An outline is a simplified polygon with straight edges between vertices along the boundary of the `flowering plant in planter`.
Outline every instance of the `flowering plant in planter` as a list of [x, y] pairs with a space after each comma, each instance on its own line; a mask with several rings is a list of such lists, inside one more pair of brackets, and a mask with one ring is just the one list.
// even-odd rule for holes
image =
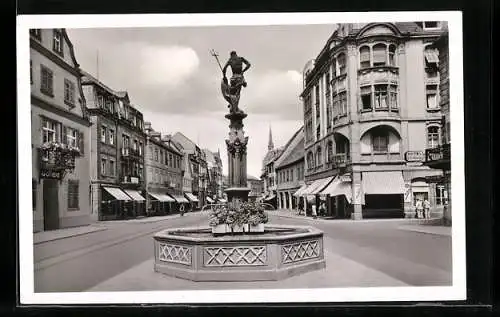
[[51, 142], [46, 142], [41, 145], [39, 149], [46, 151], [55, 151], [60, 152], [66, 154], [73, 154], [77, 156], [81, 154], [79, 147], [65, 144], [66, 143], [62, 143], [50, 141]]
[[223, 205], [214, 207], [210, 213], [209, 225], [214, 228], [215, 227], [225, 226], [231, 228], [240, 227], [257, 226], [268, 222], [268, 216], [261, 204], [257, 203], [242, 202], [238, 206], [232, 205]]

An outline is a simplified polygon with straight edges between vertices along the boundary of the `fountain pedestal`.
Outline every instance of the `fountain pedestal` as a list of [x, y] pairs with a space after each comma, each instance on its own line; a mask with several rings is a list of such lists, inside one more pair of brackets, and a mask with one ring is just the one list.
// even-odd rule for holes
[[229, 137], [226, 141], [228, 157], [228, 183], [229, 187], [225, 191], [227, 195], [228, 202], [233, 203], [244, 202], [248, 201], [248, 195], [251, 190], [247, 184], [247, 149], [248, 137], [244, 135], [243, 126], [243, 119], [247, 117], [247, 114], [240, 112], [226, 114], [225, 117], [230, 120], [230, 126]]

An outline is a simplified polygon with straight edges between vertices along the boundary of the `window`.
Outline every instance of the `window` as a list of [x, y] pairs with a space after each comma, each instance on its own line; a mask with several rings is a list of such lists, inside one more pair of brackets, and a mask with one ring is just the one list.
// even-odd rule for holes
[[113, 111], [112, 100], [108, 98], [106, 98], [105, 103], [105, 108], [107, 111], [112, 113]]
[[106, 143], [106, 136], [107, 128], [105, 126], [101, 126], [101, 141], [102, 143]]
[[429, 77], [436, 77], [438, 73], [439, 54], [438, 50], [431, 47], [432, 46], [427, 46], [424, 51], [425, 65], [425, 69], [428, 76]]
[[388, 133], [385, 131], [381, 129], [375, 129], [372, 134], [372, 138], [373, 152], [386, 153], [388, 152]]
[[115, 144], [114, 139], [115, 139], [115, 135], [114, 130], [110, 129], [109, 132], [108, 136], [109, 138], [109, 144], [113, 145]]
[[318, 118], [320, 115], [320, 94], [319, 85], [316, 85], [315, 88], [315, 105], [316, 117]]
[[446, 189], [444, 185], [443, 184], [440, 184], [436, 185], [436, 205], [447, 205], [448, 194]]
[[397, 110], [398, 108], [397, 88], [397, 86], [395, 85], [390, 85], [389, 88], [389, 102], [391, 109]]
[[427, 109], [432, 110], [437, 109], [438, 107], [438, 102], [437, 85], [428, 85], [427, 84], [426, 89]]
[[372, 104], [371, 97], [372, 93], [371, 90], [371, 86], [363, 86], [365, 87], [361, 87], [361, 94], [362, 110], [371, 110], [372, 108]]
[[45, 66], [41, 65], [41, 86], [40, 88], [41, 92], [49, 96], [53, 97], [53, 74], [52, 70], [51, 70]]
[[138, 150], [138, 141], [136, 140], [134, 140], [133, 145], [133, 150], [136, 151]]
[[68, 180], [68, 209], [72, 209], [75, 210], [79, 209], [79, 181], [77, 180]]
[[321, 136], [320, 125], [318, 125], [316, 129], [316, 139], [319, 140]]
[[30, 29], [30, 35], [39, 40], [41, 40], [41, 29]]
[[389, 48], [389, 65], [392, 66], [396, 66], [395, 59], [396, 46], [394, 45], [390, 45]]
[[109, 162], [109, 173], [111, 176], [115, 176], [115, 161], [111, 160]]
[[427, 138], [428, 148], [434, 148], [438, 146], [439, 144], [439, 127], [435, 126], [430, 126], [432, 127], [428, 127], [427, 132]]
[[105, 108], [104, 96], [100, 95], [99, 94], [97, 99], [98, 103], [98, 106], [103, 109]]
[[370, 56], [370, 49], [368, 46], [364, 46], [360, 48], [360, 68], [367, 68], [371, 67]]
[[347, 92], [345, 91], [339, 93], [339, 110], [341, 115], [343, 115], [347, 114]]
[[123, 147], [124, 149], [128, 149], [130, 146], [130, 137], [126, 135], [123, 135], [123, 137], [122, 141]]
[[346, 60], [345, 55], [346, 54], [342, 53], [337, 56], [337, 61], [339, 69], [339, 75], [344, 75], [346, 72]]
[[47, 119], [43, 118], [42, 135], [42, 141], [43, 143], [50, 142], [55, 142], [59, 139], [58, 136], [58, 123], [54, 121]]
[[307, 155], [307, 166], [309, 169], [313, 167], [314, 167], [313, 153], [310, 150]]
[[171, 166], [173, 165], [172, 155], [170, 152], [168, 155], [168, 163], [167, 161], [168, 164], [166, 165]]
[[103, 158], [102, 160], [101, 158], [101, 175], [106, 175], [106, 170], [107, 160]]
[[327, 162], [331, 162], [333, 158], [333, 142], [331, 141], [330, 140], [327, 144]]
[[423, 22], [423, 28], [426, 29], [434, 29], [439, 28], [439, 22], [437, 21], [425, 21], [427, 22]]
[[53, 50], [57, 53], [61, 55], [63, 55], [63, 49], [62, 34], [60, 30], [56, 29], [54, 29], [53, 34]]
[[335, 78], [337, 75], [337, 65], [336, 58], [333, 58], [331, 66], [332, 70], [332, 76]]
[[387, 89], [388, 89], [387, 85], [375, 85], [374, 99], [375, 103], [375, 109], [386, 109], [388, 106], [387, 97], [388, 92]]
[[384, 44], [377, 44], [373, 46], [373, 65], [374, 67], [381, 66], [385, 66], [386, 64], [386, 45]]
[[316, 158], [317, 166], [323, 165], [322, 164], [322, 151], [321, 147], [318, 147], [316, 151]]
[[78, 132], [77, 130], [72, 128], [67, 127], [65, 128], [66, 132], [66, 142], [68, 146], [77, 147], [78, 143], [77, 144]]
[[32, 210], [35, 211], [36, 211], [37, 201], [37, 181], [36, 179], [32, 179]]
[[159, 155], [158, 150], [159, 149], [155, 148], [154, 155], [154, 160], [158, 162], [158, 159]]
[[69, 105], [72, 106], [74, 106], [75, 102], [75, 84], [71, 81], [67, 79], [64, 79], [64, 102]]

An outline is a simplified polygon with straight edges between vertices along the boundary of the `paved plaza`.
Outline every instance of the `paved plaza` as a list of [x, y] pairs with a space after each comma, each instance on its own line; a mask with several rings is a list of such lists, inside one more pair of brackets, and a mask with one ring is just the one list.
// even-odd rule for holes
[[270, 211], [270, 224], [301, 225], [313, 226], [323, 231], [326, 263], [326, 268], [296, 276], [281, 281], [255, 282], [195, 282], [163, 275], [153, 271], [153, 234], [165, 228], [207, 226], [208, 212], [187, 213], [184, 217], [177, 215], [149, 219], [113, 222], [101, 222], [93, 226], [106, 229], [81, 234], [82, 229], [74, 229], [76, 235], [62, 238], [57, 233], [53, 233], [56, 239], [34, 244], [35, 264], [35, 292], [108, 291], [136, 291], [161, 290], [283, 288], [370, 287], [419, 286], [446, 286], [452, 283], [451, 235], [449, 227], [433, 226], [412, 223], [407, 220], [392, 220], [342, 221], [306, 218], [289, 211]]

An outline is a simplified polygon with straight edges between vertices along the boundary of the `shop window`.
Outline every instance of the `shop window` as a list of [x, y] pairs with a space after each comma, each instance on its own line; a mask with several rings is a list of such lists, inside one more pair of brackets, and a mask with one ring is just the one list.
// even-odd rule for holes
[[360, 92], [361, 94], [362, 110], [371, 110], [372, 108], [372, 97], [371, 86], [364, 86], [366, 87], [361, 87], [361, 91]]
[[79, 208], [79, 181], [77, 180], [69, 180], [68, 183], [68, 209], [71, 210], [78, 210]]
[[41, 92], [51, 97], [53, 97], [53, 72], [47, 67], [43, 65], [41, 65], [41, 84], [40, 88]]
[[427, 128], [427, 144], [428, 148], [433, 148], [438, 147], [439, 143], [439, 127], [435, 126], [431, 126]]
[[360, 48], [360, 69], [372, 67], [371, 66], [370, 49], [368, 46], [364, 46]]

